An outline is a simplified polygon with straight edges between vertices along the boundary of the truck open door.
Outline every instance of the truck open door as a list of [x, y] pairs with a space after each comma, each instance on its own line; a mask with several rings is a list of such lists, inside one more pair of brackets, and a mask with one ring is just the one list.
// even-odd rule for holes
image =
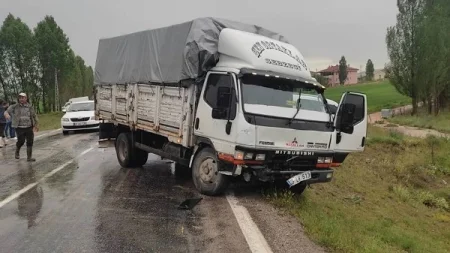
[[353, 92], [347, 92], [342, 95], [334, 120], [336, 131], [332, 139], [335, 152], [342, 153], [355, 152], [364, 150], [367, 133], [367, 121], [368, 117], [367, 112], [367, 98], [364, 94]]

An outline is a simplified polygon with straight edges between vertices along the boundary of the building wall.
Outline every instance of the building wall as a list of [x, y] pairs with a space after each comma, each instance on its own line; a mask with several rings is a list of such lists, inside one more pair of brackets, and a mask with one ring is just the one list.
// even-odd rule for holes
[[374, 80], [381, 80], [385, 79], [385, 71], [383, 70], [375, 70], [374, 73]]
[[[347, 79], [344, 85], [348, 85], [357, 84], [358, 80], [358, 76], [356, 71], [352, 71], [347, 73]], [[336, 86], [340, 85], [339, 78], [339, 73], [337, 72], [336, 71], [333, 75], [329, 76], [329, 85], [332, 86]]]
[[345, 83], [345, 85], [357, 84], [358, 80], [357, 72], [355, 71], [350, 71], [352, 72], [348, 72], [347, 79]]

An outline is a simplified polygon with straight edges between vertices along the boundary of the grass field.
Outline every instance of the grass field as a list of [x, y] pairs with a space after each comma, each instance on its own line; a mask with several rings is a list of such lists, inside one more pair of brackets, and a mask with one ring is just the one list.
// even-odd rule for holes
[[331, 183], [313, 185], [300, 198], [288, 192], [269, 192], [265, 195], [271, 202], [293, 214], [302, 222], [308, 235], [316, 242], [334, 252], [450, 252], [450, 158], [447, 153], [450, 148], [450, 141], [435, 138], [417, 139], [406, 137], [397, 133], [370, 126], [368, 144], [364, 153], [350, 155], [341, 167], [336, 169], [335, 177]]
[[450, 133], [450, 111], [443, 111], [437, 116], [429, 115], [425, 113], [421, 112], [416, 116], [405, 115], [399, 116], [394, 117], [389, 119], [389, 122], [395, 123], [400, 125], [404, 125], [416, 127], [432, 129], [445, 133]]
[[382, 82], [377, 82], [364, 84], [360, 84], [351, 86], [341, 86], [337, 87], [329, 88], [325, 91], [326, 98], [331, 99], [339, 103], [341, 97], [344, 92], [349, 91], [361, 92], [366, 94], [368, 98], [368, 110], [370, 113], [379, 111], [386, 108], [392, 108], [410, 104], [411, 103], [411, 99], [398, 93], [394, 86], [392, 86], [387, 80]]
[[38, 115], [39, 125], [39, 130], [41, 131], [57, 129], [61, 127], [61, 117], [65, 114], [61, 112], [54, 112], [56, 113], [52, 113], [40, 114]]

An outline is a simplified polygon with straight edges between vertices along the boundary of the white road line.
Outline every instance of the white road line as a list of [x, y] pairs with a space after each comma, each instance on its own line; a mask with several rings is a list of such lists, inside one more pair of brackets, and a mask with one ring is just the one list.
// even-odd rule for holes
[[273, 253], [270, 247], [259, 229], [255, 223], [252, 219], [248, 211], [245, 207], [238, 204], [238, 200], [234, 195], [234, 193], [229, 193], [226, 197], [229, 204], [233, 212], [241, 230], [249, 246], [252, 253]]
[[36, 139], [40, 139], [44, 137], [48, 136], [61, 131], [61, 128], [54, 130], [44, 134], [38, 135], [34, 138]]
[[0, 208], [1, 208], [10, 202], [14, 200], [34, 187], [45, 180], [66, 167], [77, 159], [81, 157], [92, 150], [93, 150], [93, 147], [87, 149], [81, 153], [76, 157], [63, 164], [45, 175], [39, 180], [36, 182], [32, 183], [28, 185], [22, 189], [14, 193], [5, 199], [0, 202]]

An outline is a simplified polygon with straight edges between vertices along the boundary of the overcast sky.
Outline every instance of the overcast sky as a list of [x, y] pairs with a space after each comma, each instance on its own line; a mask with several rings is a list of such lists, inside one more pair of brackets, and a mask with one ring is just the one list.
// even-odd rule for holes
[[348, 63], [353, 67], [362, 68], [370, 57], [377, 68], [382, 68], [388, 60], [385, 41], [386, 28], [396, 23], [396, 0], [257, 0], [156, 0], [130, 0], [126, 1], [98, 0], [0, 0], [0, 18], [2, 22], [9, 12], [19, 17], [32, 28], [46, 15], [52, 15], [68, 36], [74, 52], [83, 57], [88, 64], [94, 67], [99, 39], [149, 29], [175, 24], [206, 16], [224, 18], [259, 25], [282, 34], [303, 54], [312, 70], [324, 68], [331, 64], [337, 64], [341, 56], [345, 55]]

